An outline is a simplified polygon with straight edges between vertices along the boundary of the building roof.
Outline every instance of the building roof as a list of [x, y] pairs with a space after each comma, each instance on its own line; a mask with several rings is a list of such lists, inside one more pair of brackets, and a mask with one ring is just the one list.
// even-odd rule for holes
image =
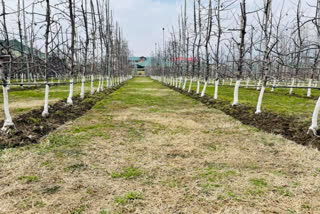
[[[29, 47], [22, 44], [21, 46], [21, 44], [18, 40], [14, 39], [13, 40], [9, 40], [9, 46], [10, 46], [12, 50], [29, 54], [32, 53], [35, 55], [40, 56], [42, 58], [46, 57], [45, 56], [45, 54], [38, 50], [34, 48], [32, 49]], [[6, 44], [5, 40], [0, 40], [0, 42], [2, 45], [2, 46], [6, 47], [7, 43]]]
[[142, 67], [146, 67], [150, 65], [151, 65], [152, 57], [144, 57], [145, 59], [145, 61], [139, 62], [142, 57], [129, 57], [129, 61], [130, 61], [134, 64], [141, 68]]

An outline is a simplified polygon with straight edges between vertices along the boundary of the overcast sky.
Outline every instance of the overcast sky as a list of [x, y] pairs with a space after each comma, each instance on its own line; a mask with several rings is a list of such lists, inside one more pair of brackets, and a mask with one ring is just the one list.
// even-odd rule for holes
[[156, 41], [162, 45], [162, 28], [165, 28], [165, 34], [167, 35], [168, 28], [177, 23], [177, 19], [180, 9], [181, 5], [181, 0], [113, 0], [112, 5], [115, 12], [115, 15], [121, 26], [123, 27], [124, 33], [129, 42], [130, 47], [136, 56], [149, 56], [151, 51], [154, 50], [155, 45]]
[[[154, 49], [155, 43], [159, 43], [162, 47], [162, 28], [165, 27], [165, 37], [169, 36], [168, 30], [171, 30], [173, 25], [176, 26], [178, 21], [178, 16], [181, 10], [184, 0], [111, 0], [115, 15], [120, 24], [123, 28], [125, 35], [129, 42], [129, 44], [135, 56], [149, 56]], [[282, 5], [284, 2], [284, 10], [292, 12], [293, 17], [298, 0], [273, 0], [273, 9], [275, 12], [279, 12]], [[247, 6], [248, 10], [254, 10], [263, 5], [263, 0], [247, 0]], [[316, 5], [316, 0], [302, 0], [303, 8], [308, 8], [310, 13], [307, 15], [313, 15], [307, 4]], [[188, 8], [188, 12], [190, 16], [190, 22], [192, 15], [192, 0], [187, 0]], [[240, 0], [237, 0], [233, 7], [238, 8]], [[204, 2], [207, 0], [201, 0]], [[308, 10], [304, 11], [308, 13]]]
[[[125, 36], [129, 43], [129, 46], [135, 56], [149, 56], [157, 43], [162, 46], [162, 28], [165, 27], [165, 37], [169, 35], [168, 30], [171, 30], [173, 25], [177, 25], [178, 16], [180, 12], [184, 0], [111, 0], [111, 5], [115, 15], [115, 19], [119, 22]], [[273, 0], [273, 7], [275, 11], [278, 11], [284, 1], [285, 1], [285, 10], [289, 10], [294, 13], [296, 6], [298, 0], [277, 0]], [[263, 5], [263, 0], [247, 0], [248, 11], [253, 9]], [[317, 0], [302, 0], [304, 7], [309, 9], [305, 11], [307, 15], [314, 16], [311, 8], [305, 6], [308, 4], [315, 5]], [[7, 7], [8, 11], [17, 9], [17, 0], [6, 0]], [[17, 32], [16, 16], [13, 16], [9, 25], [9, 31]], [[192, 0], [187, 0], [189, 8], [187, 13], [192, 14]], [[37, 10], [42, 13], [45, 13], [45, 7], [38, 6]], [[35, 0], [25, 0], [26, 6], [31, 4]], [[236, 0], [234, 7], [239, 7], [240, 0]], [[235, 23], [234, 19], [230, 18], [228, 22]], [[59, 1], [57, 0], [51, 0], [52, 3]], [[27, 11], [31, 10], [30, 6]]]

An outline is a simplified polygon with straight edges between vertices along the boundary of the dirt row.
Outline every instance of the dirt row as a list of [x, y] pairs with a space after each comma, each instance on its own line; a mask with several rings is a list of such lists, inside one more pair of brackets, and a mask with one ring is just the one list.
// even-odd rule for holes
[[226, 101], [219, 100], [215, 100], [211, 97], [207, 95], [200, 97], [194, 90], [190, 93], [181, 89], [172, 86], [166, 85], [168, 87], [174, 90], [199, 101], [210, 107], [220, 110], [245, 124], [246, 125], [250, 125], [269, 133], [281, 135], [290, 140], [294, 141], [299, 144], [307, 146], [311, 146], [320, 150], [320, 138], [315, 137], [311, 133], [307, 134], [308, 130], [308, 125], [304, 123], [298, 122], [298, 119], [294, 117], [290, 117], [278, 114], [271, 112], [265, 111], [259, 114], [255, 114], [255, 108], [241, 104], [237, 106], [231, 106], [230, 102]]
[[[98, 102], [105, 98], [123, 85], [121, 85], [96, 94], [92, 95], [87, 94], [83, 100], [79, 96], [73, 97], [73, 105], [66, 104], [66, 100], [62, 100], [54, 104], [49, 107], [49, 116], [44, 118], [42, 115], [43, 108], [36, 109], [29, 112], [21, 115], [13, 119], [17, 130], [12, 132], [8, 134], [0, 133], [0, 149], [7, 148], [17, 147], [39, 142], [40, 139], [67, 122], [75, 119], [85, 114], [89, 110]], [[1, 121], [0, 124], [4, 124], [4, 121]]]

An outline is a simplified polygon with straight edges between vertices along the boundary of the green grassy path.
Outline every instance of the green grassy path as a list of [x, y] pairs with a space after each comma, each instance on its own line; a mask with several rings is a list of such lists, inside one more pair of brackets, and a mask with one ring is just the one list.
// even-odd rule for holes
[[87, 114], [52, 134], [40, 144], [16, 149], [8, 149], [0, 152], [0, 213], [148, 213], [306, 213], [319, 213], [320, 170], [319, 166], [320, 156], [318, 151], [298, 145], [279, 136], [274, 136], [243, 125], [239, 122], [214, 109], [210, 109], [198, 102], [177, 93], [148, 78], [136, 78], [131, 80], [105, 100], [98, 103]]

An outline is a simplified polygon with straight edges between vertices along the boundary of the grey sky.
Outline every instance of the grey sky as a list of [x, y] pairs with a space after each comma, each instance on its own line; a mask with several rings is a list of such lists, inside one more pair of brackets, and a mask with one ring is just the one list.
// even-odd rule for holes
[[[171, 31], [172, 25], [177, 25], [177, 21], [183, 0], [111, 0], [111, 4], [116, 18], [123, 30], [125, 36], [129, 42], [129, 46], [135, 56], [139, 56], [143, 55], [148, 56], [154, 48], [156, 42], [162, 44], [162, 28], [165, 28], [166, 36], [170, 35], [167, 30]], [[296, 5], [298, 0], [274, 0], [273, 5], [274, 11], [279, 11], [283, 2], [285, 1], [285, 9], [294, 15]], [[302, 0], [305, 10], [306, 15], [313, 16], [313, 10], [306, 6], [307, 4], [314, 5], [316, 4], [316, 0]], [[248, 9], [253, 9], [263, 5], [263, 0], [247, 0]], [[9, 30], [17, 33], [16, 17], [11, 16], [9, 22]], [[13, 10], [17, 8], [17, 0], [6, 0], [7, 8]], [[187, 0], [189, 6], [188, 13], [192, 14], [192, 0]], [[45, 13], [45, 8], [39, 5], [36, 10], [42, 13]], [[26, 4], [27, 5], [31, 4], [34, 0], [25, 0]], [[239, 4], [240, 0], [237, 0], [234, 7], [237, 8]], [[227, 22], [235, 23], [234, 19], [231, 19]], [[57, 0], [51, 0], [54, 4]], [[37, 17], [40, 19], [45, 19], [42, 17]], [[30, 7], [27, 11], [31, 11]], [[250, 18], [254, 18], [253, 14]], [[201, 0], [204, 2], [207, 0]]]

